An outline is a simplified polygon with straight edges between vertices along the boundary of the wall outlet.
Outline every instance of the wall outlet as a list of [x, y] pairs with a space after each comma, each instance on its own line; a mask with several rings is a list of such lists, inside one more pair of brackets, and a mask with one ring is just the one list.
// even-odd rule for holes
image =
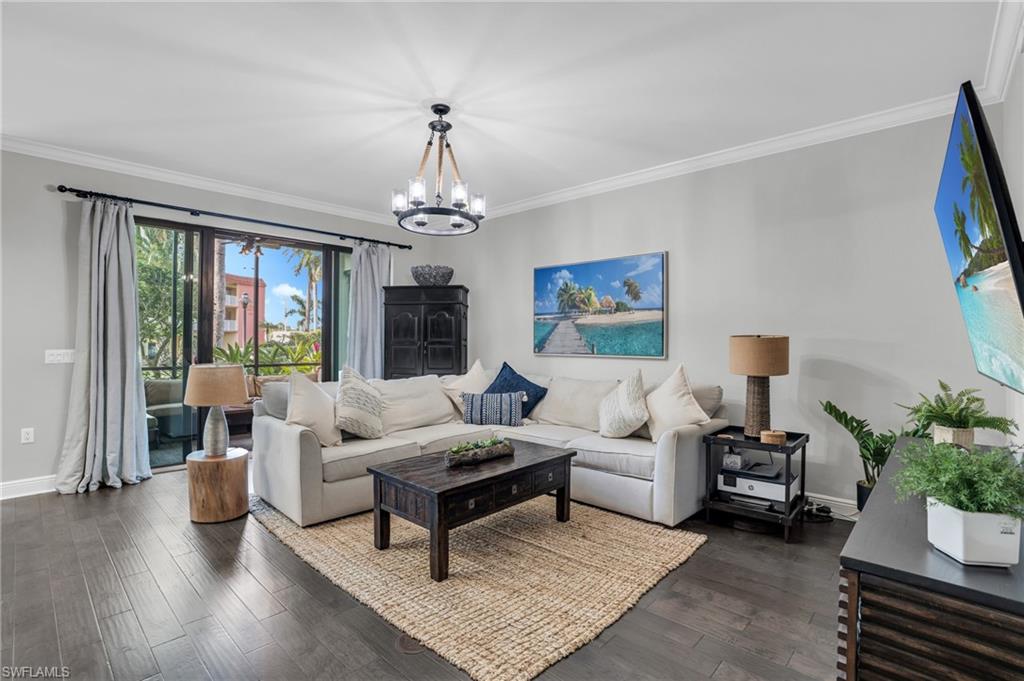
[[21, 444], [30, 444], [35, 442], [34, 428], [21, 428], [21, 438], [20, 440]]
[[49, 349], [44, 351], [44, 363], [49, 364], [53, 364], [74, 363], [75, 359], [75, 349]]

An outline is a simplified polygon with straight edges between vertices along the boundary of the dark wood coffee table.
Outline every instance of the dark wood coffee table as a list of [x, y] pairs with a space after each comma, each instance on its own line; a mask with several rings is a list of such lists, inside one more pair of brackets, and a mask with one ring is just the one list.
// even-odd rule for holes
[[390, 541], [390, 515], [394, 514], [428, 530], [430, 534], [430, 575], [436, 581], [442, 581], [448, 577], [449, 551], [448, 532], [452, 529], [549, 492], [555, 491], [556, 520], [564, 522], [569, 520], [571, 459], [577, 452], [528, 442], [514, 441], [515, 451], [513, 456], [464, 467], [445, 468], [442, 453], [426, 455], [366, 468], [374, 477], [374, 544], [377, 549], [387, 549]]

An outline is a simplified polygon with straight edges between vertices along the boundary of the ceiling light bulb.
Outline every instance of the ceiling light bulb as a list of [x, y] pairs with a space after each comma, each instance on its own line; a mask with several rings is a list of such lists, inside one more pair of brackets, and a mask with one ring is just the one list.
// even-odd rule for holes
[[421, 177], [417, 177], [409, 180], [408, 185], [408, 203], [415, 207], [423, 206], [426, 202], [425, 198], [426, 194], [425, 179]]
[[468, 184], [460, 180], [453, 180], [451, 187], [451, 205], [455, 208], [461, 209], [466, 207], [469, 193], [468, 189]]
[[470, 213], [479, 218], [483, 218], [486, 213], [486, 199], [484, 194], [480, 193], [476, 193], [471, 196], [470, 203]]
[[460, 229], [465, 226], [465, 219], [458, 215], [453, 215], [450, 220], [450, 226], [454, 229]]
[[425, 227], [428, 223], [428, 216], [424, 213], [417, 213], [413, 218], [415, 225], [419, 227]]
[[391, 202], [392, 212], [396, 215], [408, 209], [408, 198], [405, 191], [398, 189], [393, 189], [391, 195]]

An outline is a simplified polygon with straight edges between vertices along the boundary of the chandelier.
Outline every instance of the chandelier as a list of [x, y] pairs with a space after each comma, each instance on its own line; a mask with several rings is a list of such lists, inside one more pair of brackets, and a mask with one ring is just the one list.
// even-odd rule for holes
[[[429, 122], [430, 136], [427, 142], [415, 177], [409, 180], [407, 191], [392, 189], [391, 206], [400, 227], [411, 232], [428, 235], [449, 236], [469, 234], [478, 229], [480, 220], [485, 217], [486, 199], [483, 193], [470, 194], [468, 185], [461, 177], [448, 136], [453, 124], [443, 119], [450, 111], [449, 105], [438, 103], [430, 108], [438, 118]], [[425, 172], [435, 141], [435, 136], [438, 140], [436, 159], [436, 178], [434, 188], [434, 205], [427, 205]], [[450, 206], [443, 205], [444, 199], [442, 194], [444, 157], [449, 158], [452, 174]]]

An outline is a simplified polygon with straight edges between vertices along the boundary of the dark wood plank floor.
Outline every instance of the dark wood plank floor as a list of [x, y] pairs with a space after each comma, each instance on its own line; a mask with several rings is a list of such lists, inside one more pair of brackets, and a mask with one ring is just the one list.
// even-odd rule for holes
[[[427, 649], [399, 647], [399, 632], [301, 561], [256, 522], [245, 518], [219, 526], [189, 523], [184, 472], [160, 474], [140, 485], [67, 497], [49, 493], [0, 503], [0, 665], [69, 667], [74, 679], [129, 681], [225, 679], [384, 679], [388, 680], [465, 679], [465, 675]], [[638, 605], [589, 644], [547, 670], [541, 678], [553, 681], [596, 679], [715, 679], [721, 681], [834, 679], [838, 553], [852, 525], [844, 522], [807, 526], [789, 546], [777, 538], [689, 520], [683, 526], [710, 535], [709, 543], [643, 597]]]

